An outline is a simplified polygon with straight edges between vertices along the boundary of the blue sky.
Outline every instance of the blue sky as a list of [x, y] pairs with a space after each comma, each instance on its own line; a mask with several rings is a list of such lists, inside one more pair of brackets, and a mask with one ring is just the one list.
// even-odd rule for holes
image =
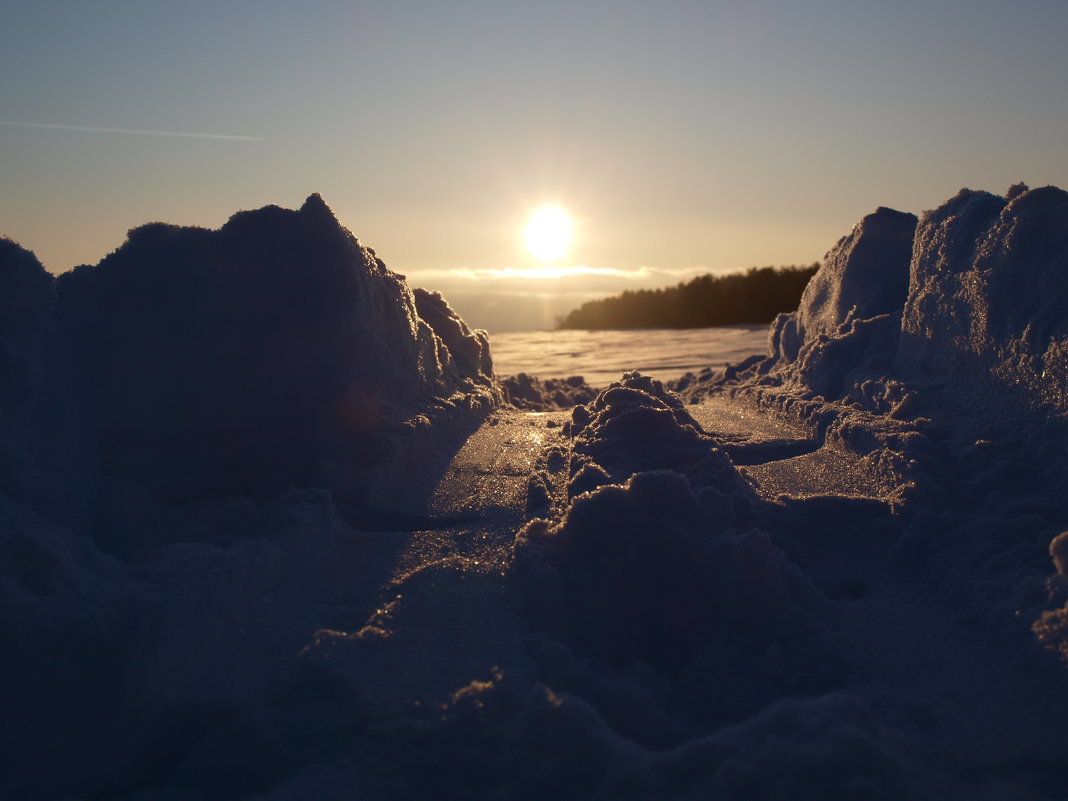
[[456, 298], [501, 289], [503, 306], [529, 291], [514, 273], [501, 284], [494, 271], [532, 266], [520, 236], [526, 215], [542, 201], [562, 203], [576, 218], [576, 239], [567, 263], [592, 270], [535, 282], [542, 308], [631, 286], [671, 283], [696, 271], [815, 261], [862, 216], [881, 204], [916, 212], [936, 206], [962, 186], [1002, 191], [1015, 181], [1068, 186], [1065, 133], [1068, 129], [1068, 2], [916, 2], [391, 2], [64, 2], [15, 0], [4, 4], [0, 41], [0, 122], [249, 137], [230, 139], [0, 125], [0, 231], [31, 249], [55, 272], [98, 259], [121, 243], [128, 228], [153, 219], [217, 227], [234, 211], [273, 203], [292, 207], [319, 191], [345, 224], [397, 271]]

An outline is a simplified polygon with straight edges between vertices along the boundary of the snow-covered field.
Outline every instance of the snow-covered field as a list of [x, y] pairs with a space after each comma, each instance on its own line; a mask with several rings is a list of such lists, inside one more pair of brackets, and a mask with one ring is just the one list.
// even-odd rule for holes
[[590, 331], [572, 330], [513, 332], [489, 335], [496, 374], [505, 376], [523, 372], [542, 377], [582, 376], [590, 386], [605, 387], [627, 370], [637, 370], [663, 381], [675, 379], [690, 371], [696, 372], [707, 366], [721, 367], [725, 362], [736, 363], [753, 354], [766, 352], [768, 330], [764, 325], [679, 330], [657, 329]]
[[[781, 315], [769, 331], [552, 333], [494, 338], [498, 359], [437, 294], [412, 290], [344, 229], [317, 195], [296, 212], [273, 207], [237, 214], [218, 231], [151, 224], [132, 230], [126, 243], [100, 263], [54, 280], [27, 250], [0, 239], [0, 799], [146, 801], [476, 799], [867, 801], [1056, 801], [1068, 795], [1068, 193], [1015, 186], [1004, 196], [965, 190], [922, 218], [879, 208], [833, 246], [794, 314]], [[609, 386], [596, 394], [579, 382], [500, 380], [511, 372], [576, 374]]]

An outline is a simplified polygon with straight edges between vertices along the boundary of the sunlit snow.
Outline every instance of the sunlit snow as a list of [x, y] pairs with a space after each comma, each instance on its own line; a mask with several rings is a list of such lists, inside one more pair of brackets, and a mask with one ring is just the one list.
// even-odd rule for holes
[[755, 353], [765, 354], [768, 333], [766, 326], [741, 326], [707, 329], [651, 329], [596, 331], [571, 330], [494, 333], [490, 337], [495, 372], [501, 376], [524, 372], [542, 377], [582, 375], [589, 385], [604, 387], [627, 370], [637, 370], [663, 381], [677, 378], [689, 371], [698, 371], [705, 367], [736, 363]]

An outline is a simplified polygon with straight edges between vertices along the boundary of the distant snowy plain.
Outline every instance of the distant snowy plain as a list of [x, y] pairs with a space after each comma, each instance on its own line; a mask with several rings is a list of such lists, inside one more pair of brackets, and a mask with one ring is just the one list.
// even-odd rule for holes
[[730, 326], [716, 328], [607, 330], [601, 331], [567, 330], [512, 332], [489, 335], [495, 372], [502, 376], [524, 372], [544, 378], [580, 375], [592, 386], [603, 387], [618, 379], [623, 372], [636, 370], [662, 381], [677, 379], [687, 372], [696, 372], [707, 366], [721, 367], [726, 363], [737, 364], [752, 354], [766, 354], [768, 326]]

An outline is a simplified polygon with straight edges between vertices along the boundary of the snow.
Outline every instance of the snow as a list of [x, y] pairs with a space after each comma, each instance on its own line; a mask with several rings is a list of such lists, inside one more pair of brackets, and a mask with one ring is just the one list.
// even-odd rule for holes
[[571, 408], [577, 404], [591, 401], [598, 391], [586, 383], [581, 376], [573, 376], [566, 378], [549, 378], [543, 379], [521, 372], [513, 376], [500, 377], [499, 382], [505, 402], [518, 408], [546, 411], [546, 410]]
[[492, 367], [484, 334], [472, 335], [441, 298], [428, 293], [413, 294], [404, 282], [339, 224], [320, 197], [312, 195], [298, 212], [272, 207], [237, 213], [218, 232], [153, 223], [131, 230], [125, 244], [96, 265], [77, 268], [57, 280], [56, 320], [71, 342], [75, 391], [83, 397], [101, 460], [111, 472], [140, 477], [158, 495], [174, 499], [251, 492], [266, 480], [282, 489], [317, 461], [346, 462], [362, 469], [388, 463], [418, 416], [436, 408], [442, 417], [465, 413], [450, 399], [463, 394], [463, 405], [478, 398], [483, 411], [493, 404]]
[[618, 331], [588, 331], [574, 330], [510, 332], [490, 335], [495, 371], [499, 376], [508, 376], [523, 372], [543, 378], [581, 376], [590, 386], [603, 388], [627, 371], [636, 370], [663, 381], [675, 379], [692, 370], [738, 362], [753, 353], [764, 353], [768, 330], [761, 326], [737, 326], [712, 329], [645, 329]]
[[5, 646], [0, 796], [23, 799], [525, 799], [1061, 799], [1068, 784], [1068, 531], [1068, 394], [1068, 194], [1016, 185], [1004, 196], [966, 190], [920, 218], [881, 207], [833, 246], [797, 310], [765, 330], [485, 333], [471, 330], [439, 294], [411, 290], [312, 196], [302, 209], [241, 212], [217, 232], [149, 223], [110, 256], [54, 282], [26, 249], [0, 240], [0, 624]]

